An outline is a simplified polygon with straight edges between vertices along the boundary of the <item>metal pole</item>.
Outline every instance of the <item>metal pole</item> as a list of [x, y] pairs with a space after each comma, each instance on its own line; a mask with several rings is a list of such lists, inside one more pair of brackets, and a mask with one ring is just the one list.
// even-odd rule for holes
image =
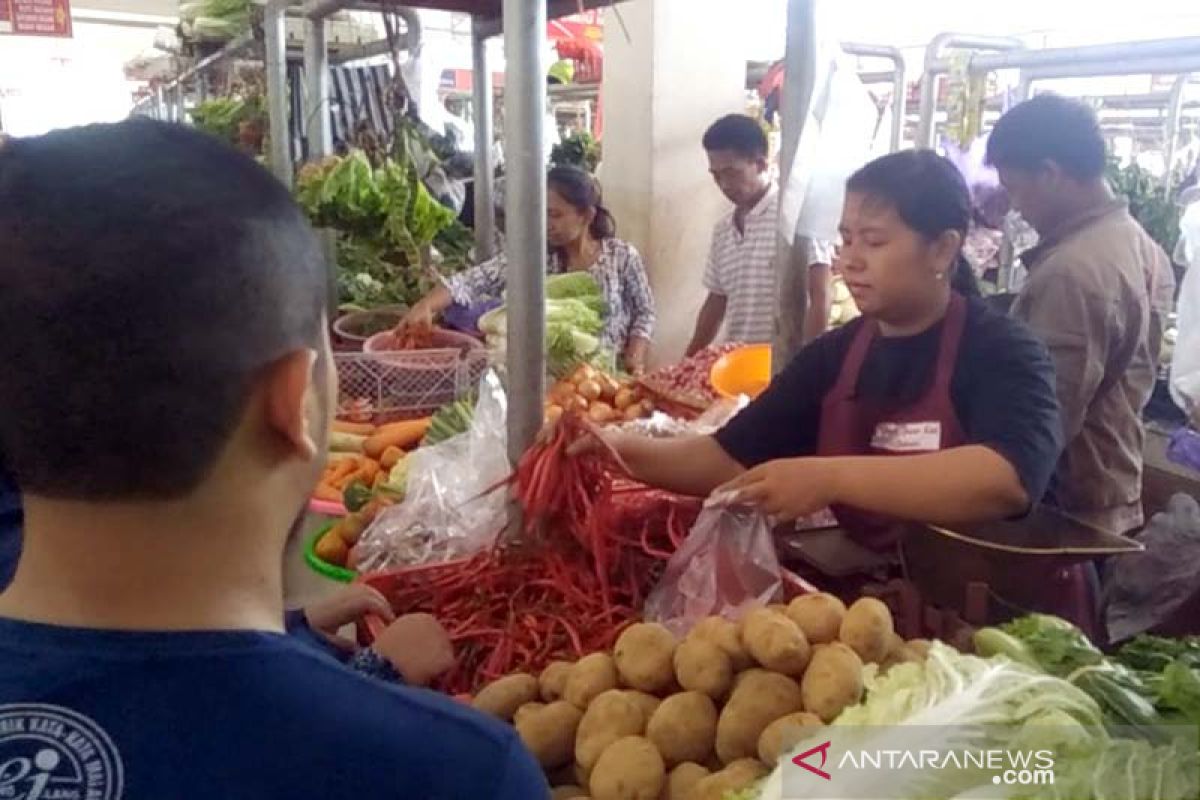
[[316, 159], [331, 155], [333, 148], [329, 101], [329, 59], [327, 37], [327, 24], [325, 18], [311, 18], [306, 21], [306, 32], [304, 50], [305, 81], [307, 86], [305, 110], [305, 127], [309, 157]]
[[185, 123], [186, 121], [184, 90], [182, 83], [176, 83], [172, 92], [173, 121], [180, 123]]
[[545, 372], [544, 334], [545, 326], [544, 292], [547, 249], [544, 133], [546, 98], [545, 68], [543, 57], [547, 6], [539, 0], [503, 0], [506, 70], [505, 93], [505, 148], [507, 156], [506, 218], [508, 227], [505, 247], [508, 269], [507, 303], [508, 307], [507, 356], [509, 398], [508, 415], [508, 450], [514, 464], [534, 441], [542, 425]]
[[1084, 66], [1101, 62], [1180, 58], [1200, 55], [1200, 37], [1182, 37], [1171, 39], [1153, 40], [1039, 50], [1015, 51], [981, 54], [972, 59], [971, 70], [987, 71], [1012, 68]]
[[1015, 50], [1024, 46], [1020, 40], [1006, 37], [980, 36], [951, 33], [942, 33], [935, 37], [926, 48], [924, 70], [920, 84], [919, 123], [914, 146], [929, 148], [935, 145], [937, 90], [940, 74], [948, 70], [948, 65], [942, 62], [942, 52], [949, 48], [992, 50]]
[[165, 121], [166, 117], [165, 112], [164, 92], [161, 86], [155, 89], [154, 103], [153, 110], [153, 115], [156, 120]]
[[1183, 111], [1183, 102], [1186, 89], [1191, 74], [1185, 73], [1178, 76], [1172, 87], [1170, 93], [1164, 132], [1165, 139], [1164, 156], [1166, 169], [1163, 184], [1163, 191], [1164, 197], [1169, 198], [1173, 180], [1173, 165], [1178, 142]]
[[1033, 82], [1037, 77], [1032, 73], [1022, 70], [1019, 75], [1019, 81], [1017, 91], [1017, 103], [1023, 102], [1031, 98], [1033, 93]]
[[492, 78], [487, 51], [487, 39], [480, 32], [479, 18], [472, 18], [473, 105], [474, 117], [474, 208], [475, 258], [480, 261], [492, 258], [495, 254], [496, 242], [494, 139], [494, 123]]
[[[794, 164], [800, 138], [814, 91], [817, 67], [816, 62], [815, 0], [789, 0], [788, 7], [784, 78], [781, 90], [781, 117], [780, 184], [786, 191]], [[772, 370], [777, 375], [803, 345], [803, 331], [808, 310], [807, 267], [797, 270], [794, 261], [796, 252], [804, 243], [792, 239], [793, 230], [786, 233], [779, 230], [774, 262], [777, 288], [776, 324], [772, 355]]]
[[270, 141], [269, 156], [270, 168], [278, 179], [290, 188], [293, 180], [293, 169], [289, 128], [285, 13], [290, 0], [268, 0], [264, 14], [264, 52]]
[[1161, 56], [1145, 58], [1135, 57], [1105, 61], [1089, 61], [1046, 67], [1026, 67], [1023, 72], [1035, 80], [1045, 80], [1061, 78], [1113, 76], [1148, 74], [1177, 74], [1200, 71], [1200, 49], [1193, 55]]

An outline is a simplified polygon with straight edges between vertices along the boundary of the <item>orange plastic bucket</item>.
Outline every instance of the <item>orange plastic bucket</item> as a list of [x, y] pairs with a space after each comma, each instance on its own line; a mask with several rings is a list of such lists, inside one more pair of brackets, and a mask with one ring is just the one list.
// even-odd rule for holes
[[769, 385], [771, 378], [772, 357], [770, 345], [763, 344], [743, 347], [721, 357], [713, 366], [710, 372], [710, 381], [717, 394], [727, 398], [735, 398], [741, 395], [745, 395], [753, 399], [759, 396]]

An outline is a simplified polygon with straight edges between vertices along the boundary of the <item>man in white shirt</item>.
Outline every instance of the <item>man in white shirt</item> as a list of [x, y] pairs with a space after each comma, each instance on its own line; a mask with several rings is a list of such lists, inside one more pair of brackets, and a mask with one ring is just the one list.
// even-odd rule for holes
[[[734, 204], [734, 210], [715, 226], [703, 283], [709, 294], [697, 318], [694, 335], [686, 353], [690, 356], [712, 344], [724, 324], [726, 341], [742, 343], [767, 343], [773, 341], [777, 291], [774, 261], [778, 238], [778, 194], [769, 177], [768, 142], [761, 125], [749, 116], [733, 114], [718, 119], [702, 137], [713, 177], [723, 194]], [[806, 318], [804, 336], [806, 341], [822, 334], [828, 325], [831, 248], [826, 243], [810, 242], [802, 255], [808, 269], [809, 312]]]

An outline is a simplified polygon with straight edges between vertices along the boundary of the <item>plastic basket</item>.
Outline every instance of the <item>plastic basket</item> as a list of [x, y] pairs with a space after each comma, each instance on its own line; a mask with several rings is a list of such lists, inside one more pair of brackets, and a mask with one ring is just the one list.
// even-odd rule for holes
[[484, 350], [449, 349], [383, 352], [339, 353], [334, 355], [338, 378], [338, 417], [358, 422], [384, 423], [430, 416], [442, 407], [466, 396], [475, 389], [488, 366], [488, 353]]
[[349, 583], [353, 582], [359, 576], [355, 571], [326, 562], [317, 556], [315, 550], [316, 545], [320, 538], [330, 531], [336, 523], [330, 522], [317, 530], [306, 542], [304, 548], [304, 559], [307, 565], [315, 572], [325, 577], [340, 583]]
[[331, 326], [335, 348], [339, 351], [360, 351], [368, 339], [377, 332], [389, 330], [397, 325], [407, 312], [407, 307], [398, 305], [349, 313], [341, 316], [334, 320]]
[[724, 398], [735, 398], [743, 394], [754, 400], [767, 388], [771, 379], [771, 347], [767, 345], [753, 345], [738, 349], [721, 357], [711, 368], [710, 381], [715, 390]]

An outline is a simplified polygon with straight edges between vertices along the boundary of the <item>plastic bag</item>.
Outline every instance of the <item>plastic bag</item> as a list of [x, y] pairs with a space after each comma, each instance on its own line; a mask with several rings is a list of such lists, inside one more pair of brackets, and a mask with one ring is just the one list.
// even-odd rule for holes
[[836, 242], [845, 192], [844, 188], [847, 178], [875, 155], [877, 137], [881, 148], [885, 141], [877, 133], [888, 128], [882, 123], [877, 106], [859, 78], [855, 61], [841, 50], [840, 40], [824, 6], [818, 4], [816, 30], [825, 32], [810, 50], [815, 66], [812, 99], [799, 135], [795, 159], [786, 184], [781, 188], [780, 209], [781, 233], [790, 244], [797, 236]]
[[1118, 642], [1150, 630], [1163, 623], [1198, 589], [1195, 576], [1200, 572], [1200, 504], [1188, 494], [1176, 494], [1169, 502], [1165, 511], [1153, 516], [1149, 524], [1136, 538], [1146, 548], [1143, 552], [1116, 557], [1110, 563], [1104, 585], [1105, 611], [1110, 641]]
[[486, 492], [509, 477], [512, 469], [507, 457], [506, 396], [497, 374], [489, 370], [481, 380], [479, 396], [470, 429], [441, 443], [416, 450], [409, 458], [405, 501], [383, 511], [367, 529], [354, 549], [353, 561], [360, 572], [450, 560], [469, 556], [493, 544], [507, 519], [507, 493], [503, 491]]
[[650, 417], [622, 423], [619, 427], [621, 431], [651, 438], [674, 438], [691, 435], [713, 435], [749, 404], [749, 398], [740, 394], [737, 398], [721, 398], [693, 421], [684, 421], [656, 411]]
[[782, 595], [782, 578], [771, 529], [767, 519], [758, 512], [746, 508], [708, 505], [701, 513], [687, 538], [668, 562], [662, 577], [647, 599], [644, 611], [645, 619], [663, 624], [680, 638], [701, 618], [716, 615], [736, 619], [751, 608], [773, 602]]

